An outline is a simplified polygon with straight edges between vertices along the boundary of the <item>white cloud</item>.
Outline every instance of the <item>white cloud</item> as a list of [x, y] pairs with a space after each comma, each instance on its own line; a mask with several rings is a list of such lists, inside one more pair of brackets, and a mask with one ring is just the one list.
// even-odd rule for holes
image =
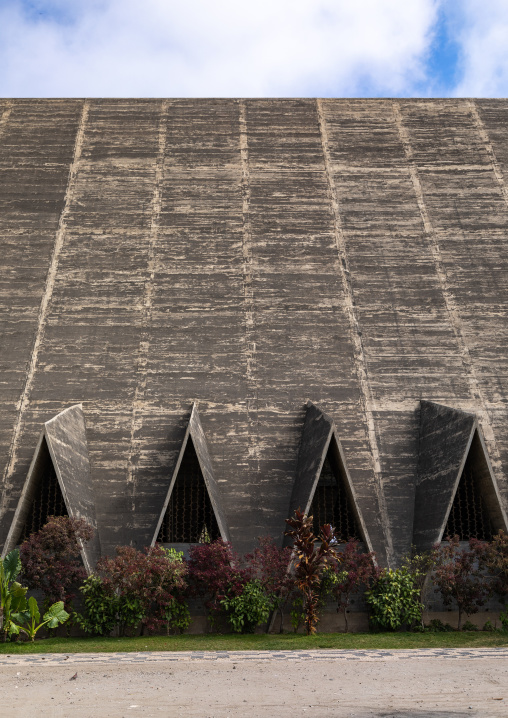
[[[310, 95], [412, 94], [425, 79], [425, 64], [440, 0], [260, 0], [248, 4], [235, 0], [111, 0], [74, 2], [72, 18], [60, 23], [58, 8], [69, 9], [61, 0], [52, 0], [53, 13], [26, 15], [13, 0], [4, 0], [0, 15], [0, 94], [12, 96], [271, 96]], [[39, 11], [49, 4], [41, 1]]]
[[506, 0], [465, 0], [461, 8], [460, 16], [455, 15], [456, 31], [462, 50], [462, 78], [452, 94], [456, 96], [491, 97], [508, 97], [508, 4]]

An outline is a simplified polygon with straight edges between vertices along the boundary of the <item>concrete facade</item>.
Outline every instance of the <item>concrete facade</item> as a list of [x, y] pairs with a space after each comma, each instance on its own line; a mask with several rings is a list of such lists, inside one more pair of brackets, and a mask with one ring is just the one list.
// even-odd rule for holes
[[508, 241], [508, 100], [0, 100], [0, 545], [5, 543], [43, 425], [71, 405], [82, 404], [101, 549], [110, 554], [117, 544], [149, 545], [166, 499], [195, 401], [225, 521], [236, 549], [249, 550], [258, 535], [269, 533], [281, 539], [293, 490], [308, 399], [333, 420], [360, 513], [381, 563], [395, 564], [413, 541], [415, 495], [419, 479], [420, 401], [427, 401], [474, 415], [482, 435], [501, 505], [508, 506]]

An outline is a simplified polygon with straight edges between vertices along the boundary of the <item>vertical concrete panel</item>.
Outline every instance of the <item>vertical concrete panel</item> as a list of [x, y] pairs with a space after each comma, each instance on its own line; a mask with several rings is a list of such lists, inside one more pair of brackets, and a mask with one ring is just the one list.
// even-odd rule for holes
[[15, 429], [19, 415], [17, 405], [23, 392], [39, 320], [39, 314], [54, 246], [60, 215], [62, 211], [82, 106], [82, 102], [55, 100], [35, 101], [16, 100], [4, 101], [0, 115], [0, 232], [2, 240], [0, 283], [0, 364], [2, 368], [0, 380], [0, 475], [7, 484], [10, 480], [5, 474], [13, 448]]
[[[453, 323], [464, 364], [464, 376], [468, 379], [472, 411], [476, 413], [484, 434], [496, 476], [500, 479], [505, 476], [508, 465], [508, 446], [505, 432], [499, 428], [508, 420], [504, 398], [508, 361], [506, 354], [506, 298], [508, 291], [508, 247], [506, 241], [508, 210], [505, 185], [499, 171], [504, 157], [501, 147], [490, 142], [489, 123], [493, 123], [494, 137], [499, 138], [499, 112], [485, 124], [480, 111], [468, 100], [401, 103], [401, 111], [421, 184], [430, 227], [439, 258]], [[501, 163], [495, 158], [495, 145], [501, 152]], [[508, 500], [506, 486], [503, 481], [504, 501]]]
[[23, 418], [19, 460], [13, 474], [13, 481], [20, 487], [41, 424], [70, 403], [83, 403], [89, 426], [91, 471], [97, 495], [98, 522], [104, 550], [111, 551], [115, 544], [128, 542], [132, 515], [126, 480], [129, 456], [132, 405], [136, 384], [137, 364], [143, 313], [142, 300], [147, 269], [147, 249], [157, 147], [157, 126], [160, 104], [155, 101], [91, 101], [72, 194], [68, 199], [64, 232], [57, 273], [47, 315], [47, 324], [34, 373], [33, 388]]

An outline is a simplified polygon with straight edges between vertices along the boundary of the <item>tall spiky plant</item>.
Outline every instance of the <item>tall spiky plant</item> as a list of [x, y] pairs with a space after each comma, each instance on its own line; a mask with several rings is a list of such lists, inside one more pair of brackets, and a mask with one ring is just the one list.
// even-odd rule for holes
[[[305, 626], [307, 635], [314, 634], [318, 623], [319, 587], [323, 571], [331, 561], [339, 561], [340, 559], [331, 544], [334, 539], [334, 533], [330, 524], [323, 525], [318, 536], [313, 533], [313, 518], [296, 509], [294, 518], [286, 519], [289, 529], [284, 533], [293, 539], [293, 545], [295, 561], [294, 567], [296, 583], [303, 596], [303, 609], [305, 617]], [[318, 547], [316, 549], [316, 542], [320, 542]]]

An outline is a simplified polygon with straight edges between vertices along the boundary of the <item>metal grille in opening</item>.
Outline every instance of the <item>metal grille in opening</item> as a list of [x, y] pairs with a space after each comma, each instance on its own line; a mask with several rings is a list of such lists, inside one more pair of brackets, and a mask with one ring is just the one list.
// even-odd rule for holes
[[350, 498], [347, 493], [339, 467], [335, 466], [336, 462], [329, 451], [324, 463], [309, 512], [313, 517], [313, 531], [317, 535], [322, 525], [329, 523], [335, 530], [337, 537], [344, 540], [351, 538], [362, 540]]
[[164, 543], [205, 543], [220, 538], [220, 533], [192, 440], [189, 438], [165, 515], [158, 535], [157, 542]]
[[450, 513], [443, 537], [458, 535], [461, 541], [465, 541], [471, 538], [490, 541], [493, 537], [494, 531], [486, 507], [475, 480], [471, 452], [466, 461]]
[[37, 463], [40, 468], [35, 479], [37, 483], [36, 491], [20, 540], [20, 544], [32, 534], [40, 530], [47, 522], [49, 516], [69, 516], [45, 439], [42, 443]]

